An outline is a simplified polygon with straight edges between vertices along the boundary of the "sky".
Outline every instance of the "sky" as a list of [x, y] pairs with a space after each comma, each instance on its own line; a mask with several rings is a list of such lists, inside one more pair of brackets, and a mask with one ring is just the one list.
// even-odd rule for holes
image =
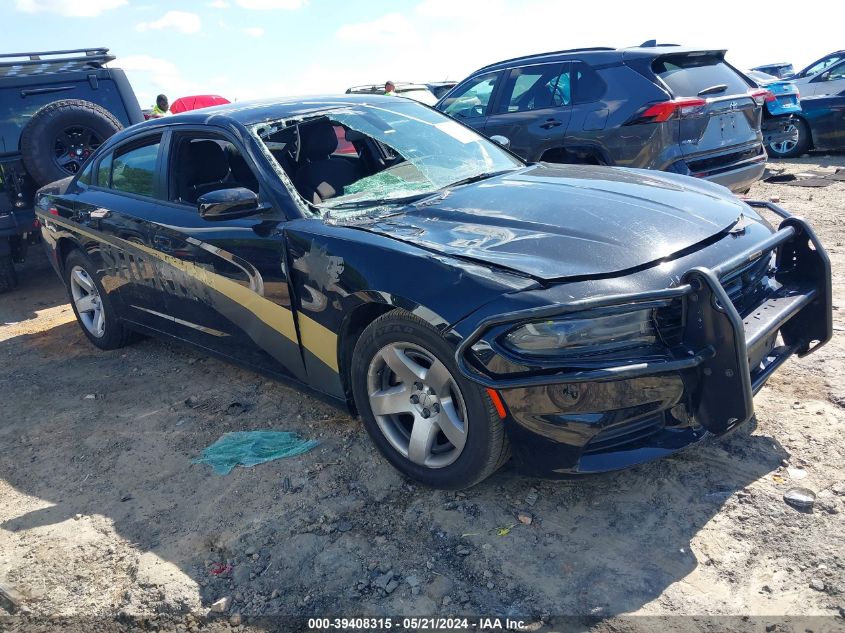
[[[382, 83], [386, 80], [422, 82], [461, 79], [480, 66], [519, 55], [590, 46], [628, 47], [648, 40], [728, 50], [728, 61], [741, 68], [788, 60], [798, 69], [831, 51], [843, 48], [841, 0], [815, 1], [812, 16], [829, 16], [818, 20], [794, 10], [795, 2], [696, 2], [658, 3], [633, 0], [51, 0], [0, 0], [1, 53], [107, 46], [118, 59], [111, 65], [125, 69], [143, 107], [150, 107], [161, 91], [173, 99], [186, 95], [216, 93], [235, 101], [264, 97], [338, 93], [355, 84]], [[777, 27], [775, 20], [808, 20], [807, 26]]]

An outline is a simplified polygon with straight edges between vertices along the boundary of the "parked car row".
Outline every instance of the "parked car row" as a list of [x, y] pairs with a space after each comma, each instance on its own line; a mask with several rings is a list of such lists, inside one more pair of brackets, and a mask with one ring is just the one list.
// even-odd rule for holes
[[654, 169], [709, 179], [740, 193], [746, 191], [763, 173], [766, 158], [761, 131], [762, 108], [768, 95], [725, 60], [725, 50], [707, 50], [647, 44], [639, 47], [622, 49], [603, 48], [579, 49], [516, 58], [483, 67], [458, 84], [434, 107], [490, 137], [506, 137], [511, 150], [530, 162], [581, 163]]
[[845, 90], [845, 50], [839, 50], [828, 54], [812, 63], [797, 73], [794, 72], [792, 64], [787, 63], [769, 64], [755, 67], [751, 70], [762, 72], [783, 79], [788, 79], [795, 82], [804, 96], [837, 94]]

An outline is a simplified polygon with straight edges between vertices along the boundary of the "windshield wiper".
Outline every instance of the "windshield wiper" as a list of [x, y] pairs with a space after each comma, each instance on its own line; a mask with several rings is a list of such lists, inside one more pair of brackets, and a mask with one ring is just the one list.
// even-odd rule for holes
[[335, 210], [382, 206], [389, 205], [399, 205], [408, 203], [432, 196], [436, 192], [428, 191], [429, 192], [420, 193], [402, 197], [384, 198], [369, 198], [365, 199], [339, 203], [334, 205], [327, 205], [320, 208], [330, 213]]
[[441, 188], [441, 189], [445, 189], [467, 184], [469, 184], [483, 180], [489, 179], [516, 170], [514, 169], [507, 169], [494, 172], [485, 172], [453, 182]]
[[706, 88], [698, 92], [696, 96], [703, 96], [713, 94], [717, 94], [726, 91], [728, 87], [726, 84], [718, 84]]

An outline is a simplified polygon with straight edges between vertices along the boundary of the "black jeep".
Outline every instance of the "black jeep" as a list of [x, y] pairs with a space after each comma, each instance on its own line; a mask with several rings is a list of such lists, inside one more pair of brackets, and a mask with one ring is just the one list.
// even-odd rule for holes
[[98, 48], [0, 55], [0, 294], [16, 286], [15, 262], [23, 262], [28, 244], [40, 238], [33, 207], [35, 191], [43, 185], [75, 174], [91, 153], [117, 130], [143, 120], [139, 104], [123, 71], [104, 66], [116, 58], [105, 48]]

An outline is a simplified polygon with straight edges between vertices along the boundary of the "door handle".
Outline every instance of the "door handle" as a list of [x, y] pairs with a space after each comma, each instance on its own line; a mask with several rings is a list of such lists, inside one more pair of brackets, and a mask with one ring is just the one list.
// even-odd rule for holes
[[562, 122], [555, 119], [547, 119], [547, 121], [539, 126], [543, 129], [551, 129], [558, 126], [562, 125]]

